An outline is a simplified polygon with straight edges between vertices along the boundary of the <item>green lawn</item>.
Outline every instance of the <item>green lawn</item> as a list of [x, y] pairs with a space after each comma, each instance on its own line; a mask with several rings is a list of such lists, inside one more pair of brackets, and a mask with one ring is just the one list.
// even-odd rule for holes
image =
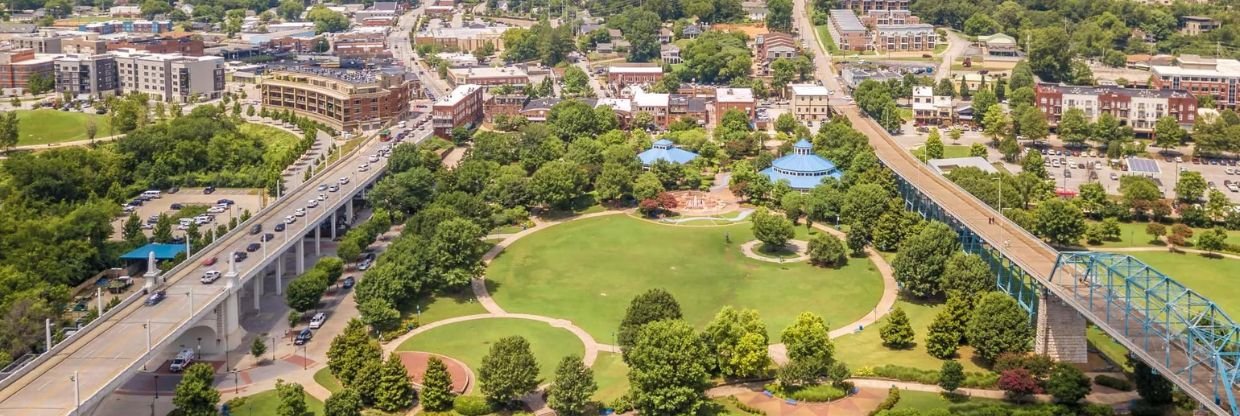
[[764, 319], [772, 340], [804, 310], [820, 314], [827, 322], [837, 325], [854, 321], [870, 311], [880, 298], [882, 282], [874, 266], [864, 259], [853, 259], [842, 270], [817, 268], [804, 263], [777, 264], [745, 258], [738, 246], [754, 238], [748, 223], [716, 227], [681, 227], [662, 225], [620, 215], [569, 222], [531, 235], [512, 245], [491, 264], [487, 276], [493, 298], [507, 310], [568, 319], [589, 332], [600, 342], [614, 344], [614, 334], [632, 297], [653, 288], [663, 288], [677, 297], [687, 322], [702, 327], [725, 305], [757, 309]]
[[1197, 254], [1179, 254], [1167, 252], [1135, 252], [1125, 253], [1137, 258], [1180, 283], [1208, 297], [1235, 319], [1240, 319], [1240, 285], [1234, 284], [1234, 279], [1240, 275], [1240, 261], [1226, 258], [1207, 258]]
[[96, 133], [95, 138], [102, 138], [112, 134], [108, 118], [91, 113], [70, 112], [46, 109], [36, 110], [17, 110], [20, 134], [17, 145], [32, 145], [56, 143], [88, 139], [86, 129], [88, 122], [93, 120], [96, 126]]
[[313, 377], [316, 383], [333, 393], [343, 390], [343, 387], [337, 378], [335, 378], [330, 369], [325, 367], [315, 373]]
[[549, 380], [560, 360], [570, 354], [583, 355], [584, 345], [576, 337], [566, 330], [555, 328], [545, 323], [521, 319], [505, 318], [496, 318], [462, 322], [436, 328], [408, 339], [397, 348], [398, 351], [421, 351], [441, 354], [461, 360], [477, 375], [484, 357], [489, 351], [492, 344], [502, 338], [510, 336], [522, 336], [530, 343], [532, 351], [540, 366], [540, 376], [544, 381]]
[[1125, 370], [1129, 372], [1133, 371], [1132, 367], [1128, 362], [1127, 358], [1128, 350], [1100, 329], [1093, 325], [1088, 325], [1086, 334], [1088, 342], [1110, 361], [1117, 364]]
[[422, 299], [401, 313], [407, 316], [411, 314], [419, 314], [419, 324], [423, 325], [453, 317], [486, 313], [485, 308], [476, 301], [468, 288], [459, 293], [451, 294], [443, 294], [430, 298]]
[[[915, 334], [916, 345], [912, 348], [903, 350], [890, 349], [882, 345], [879, 329], [883, 322], [865, 328], [861, 331], [838, 338], [834, 340], [837, 358], [847, 363], [850, 368], [855, 369], [863, 367], [876, 367], [889, 364], [926, 370], [940, 370], [943, 361], [931, 356], [926, 352], [924, 344], [928, 326], [943, 305], [935, 305], [917, 304], [901, 300], [897, 303], [907, 314]], [[972, 347], [960, 346], [957, 359], [964, 367], [965, 371], [986, 372], [972, 360]]]
[[954, 405], [967, 403], [978, 404], [998, 404], [1011, 405], [1007, 403], [999, 400], [980, 398], [970, 398], [962, 396], [948, 396], [938, 393], [914, 391], [902, 390], [900, 393], [900, 400], [896, 403], [895, 409], [911, 409], [922, 410], [947, 409]]
[[[1105, 241], [1100, 245], [1091, 247], [1136, 247], [1163, 246], [1165, 243], [1153, 241], [1150, 235], [1146, 233], [1147, 222], [1134, 222], [1126, 223], [1120, 222], [1120, 227], [1121, 233], [1119, 241]], [[1228, 230], [1226, 243], [1230, 245], [1236, 245], [1240, 246], [1240, 231], [1234, 230]], [[1203, 228], [1193, 228], [1194, 238], [1207, 230]], [[1164, 225], [1169, 232], [1171, 227], [1170, 225]]]
[[242, 123], [237, 126], [239, 131], [247, 136], [260, 138], [265, 143], [264, 162], [274, 168], [283, 169], [289, 160], [288, 154], [295, 151], [298, 143], [302, 138], [281, 129], [266, 125], [251, 123]]
[[827, 25], [815, 26], [819, 41], [823, 44], [826, 49], [831, 55], [835, 55], [838, 53], [838, 49], [834, 42], [833, 38], [830, 35], [829, 29]]
[[620, 354], [612, 353], [600, 353], [596, 361], [592, 367], [595, 380], [598, 385], [598, 389], [594, 395], [594, 398], [606, 404], [611, 402], [625, 394], [630, 386], [627, 378], [628, 368], [622, 359]]
[[[250, 396], [245, 397], [244, 402], [240, 405], [230, 408], [230, 413], [234, 415], [276, 415], [279, 402], [276, 390], [267, 390]], [[319, 416], [324, 415], [324, 403], [306, 393], [305, 400], [308, 408], [313, 415]]]
[[[958, 158], [970, 156], [970, 146], [960, 145], [944, 145], [943, 158]], [[920, 160], [924, 158], [924, 145], [911, 150], [911, 152], [916, 158]]]

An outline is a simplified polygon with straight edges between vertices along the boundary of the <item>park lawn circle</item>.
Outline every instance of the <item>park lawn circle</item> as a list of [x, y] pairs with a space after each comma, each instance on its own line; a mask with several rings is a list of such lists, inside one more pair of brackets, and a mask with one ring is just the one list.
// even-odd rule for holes
[[[473, 374], [476, 381], [484, 356], [489, 352], [492, 345], [503, 337], [522, 336], [528, 341], [540, 368], [539, 377], [545, 381], [551, 380], [555, 369], [563, 357], [570, 355], [583, 356], [585, 347], [581, 340], [567, 330], [553, 327], [544, 322], [517, 318], [496, 317], [458, 322], [434, 328], [413, 336], [397, 347], [397, 351], [417, 351], [435, 353], [454, 358], [464, 363]], [[476, 391], [476, 383], [470, 388]]]
[[774, 263], [745, 258], [739, 245], [754, 239], [749, 222], [717, 227], [683, 227], [659, 224], [622, 215], [613, 215], [567, 222], [539, 231], [513, 243], [490, 264], [486, 277], [493, 299], [507, 311], [567, 319], [586, 330], [600, 343], [615, 344], [615, 332], [632, 297], [656, 287], [669, 291], [679, 302], [686, 321], [701, 328], [725, 305], [757, 309], [764, 320], [772, 343], [778, 342], [778, 334], [802, 312], [816, 312], [834, 327], [855, 321], [871, 311], [881, 296], [882, 280], [874, 265], [864, 258], [853, 258], [841, 269], [818, 268], [805, 263]]
[[[273, 389], [263, 391], [243, 398], [243, 402], [241, 405], [229, 408], [229, 413], [235, 415], [276, 415], [279, 404], [279, 399], [277, 391]], [[317, 416], [325, 415], [324, 403], [307, 393], [304, 395], [307, 408], [311, 414]]]
[[53, 109], [39, 109], [37, 110], [16, 110], [20, 133], [17, 145], [34, 145], [56, 143], [81, 140], [87, 140], [86, 127], [88, 121], [93, 120], [96, 125], [96, 133], [95, 138], [100, 138], [115, 134], [111, 129], [108, 117], [88, 113], [52, 110]]

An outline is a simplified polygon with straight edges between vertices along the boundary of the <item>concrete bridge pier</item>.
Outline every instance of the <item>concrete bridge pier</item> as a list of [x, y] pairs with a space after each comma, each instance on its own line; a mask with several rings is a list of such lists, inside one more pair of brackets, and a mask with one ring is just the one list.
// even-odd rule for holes
[[1057, 361], [1071, 363], [1087, 363], [1086, 320], [1080, 313], [1048, 291], [1043, 289], [1038, 301], [1036, 322], [1035, 353], [1045, 355]]
[[284, 261], [285, 259], [284, 252], [279, 252], [281, 253], [276, 254], [276, 261], [274, 262], [276, 266], [276, 284], [275, 289], [277, 297], [278, 296], [282, 295], [283, 290], [282, 288], [283, 284], [282, 284], [284, 272]]
[[261, 299], [263, 292], [263, 281], [266, 274], [262, 274], [255, 276], [252, 280], [253, 309], [258, 312], [261, 308]]
[[329, 217], [330, 239], [333, 241], [335, 241], [337, 237], [337, 231], [336, 220], [337, 212], [333, 211]]
[[322, 256], [321, 252], [322, 246], [321, 240], [322, 230], [322, 224], [320, 223], [316, 225], [314, 232], [314, 243], [315, 257], [318, 258]]
[[305, 247], [306, 240], [304, 234], [298, 237], [298, 241], [295, 245], [295, 273], [299, 276], [305, 273]]

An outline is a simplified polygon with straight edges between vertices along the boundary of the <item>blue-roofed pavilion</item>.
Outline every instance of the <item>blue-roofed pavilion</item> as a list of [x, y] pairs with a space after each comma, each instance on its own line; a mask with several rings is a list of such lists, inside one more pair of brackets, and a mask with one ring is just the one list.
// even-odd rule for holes
[[787, 180], [793, 189], [805, 191], [813, 188], [820, 184], [824, 178], [829, 177], [839, 179], [842, 175], [834, 163], [813, 153], [812, 143], [802, 139], [794, 144], [792, 153], [774, 160], [771, 167], [764, 169], [761, 173], [769, 177], [772, 183], [776, 183], [782, 180]]
[[666, 139], [661, 139], [653, 143], [651, 148], [637, 155], [644, 167], [649, 167], [661, 160], [677, 164], [685, 164], [697, 158], [698, 154], [675, 147], [674, 143]]
[[126, 253], [120, 257], [121, 260], [136, 261], [147, 261], [150, 252], [155, 254], [155, 259], [160, 261], [173, 259], [179, 254], [185, 251], [186, 248], [184, 244], [173, 244], [151, 243]]

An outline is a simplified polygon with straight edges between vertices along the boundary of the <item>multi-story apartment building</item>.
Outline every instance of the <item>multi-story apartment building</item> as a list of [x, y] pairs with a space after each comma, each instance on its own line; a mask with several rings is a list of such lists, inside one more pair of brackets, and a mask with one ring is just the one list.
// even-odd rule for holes
[[767, 63], [780, 58], [794, 58], [798, 52], [797, 43], [791, 35], [777, 32], [764, 33], [755, 37], [755, 46], [757, 50], [757, 58]]
[[469, 127], [483, 120], [483, 86], [467, 84], [457, 86], [447, 95], [437, 100], [432, 107], [432, 123], [434, 134], [440, 137], [450, 137], [452, 130], [457, 127]]
[[869, 50], [871, 46], [871, 40], [866, 27], [852, 10], [844, 9], [829, 10], [829, 33], [838, 49], [846, 51], [862, 51]]
[[756, 116], [756, 101], [752, 89], [748, 88], [717, 88], [715, 91], [715, 100], [714, 104], [716, 116], [716, 124], [728, 110], [735, 109], [744, 112], [751, 121]]
[[1197, 99], [1186, 90], [1178, 89], [1153, 90], [1124, 88], [1109, 86], [1072, 86], [1042, 83], [1035, 90], [1035, 105], [1045, 114], [1050, 125], [1056, 127], [1064, 111], [1073, 108], [1082, 109], [1089, 120], [1094, 121], [1104, 113], [1108, 113], [1140, 134], [1151, 134], [1158, 119], [1165, 116], [1174, 117], [1181, 126], [1190, 126], [1195, 120], [1197, 105]]
[[515, 67], [503, 67], [499, 68], [489, 67], [471, 67], [467, 68], [456, 68], [448, 70], [449, 80], [455, 85], [473, 84], [488, 87], [506, 85], [522, 87], [530, 83], [530, 78], [525, 71]]
[[662, 68], [656, 64], [651, 65], [629, 66], [610, 66], [608, 69], [608, 83], [618, 90], [630, 85], [654, 84], [663, 78], [663, 72]]
[[107, 50], [133, 49], [150, 53], [165, 54], [177, 54], [194, 57], [204, 55], [204, 42], [200, 39], [194, 39], [188, 36], [174, 37], [167, 37], [153, 36], [151, 37], [137, 37], [113, 41], [105, 43]]
[[167, 20], [156, 21], [144, 20], [114, 20], [102, 22], [87, 23], [78, 26], [78, 30], [84, 32], [93, 32], [101, 34], [124, 33], [163, 33], [173, 31], [172, 22]]
[[11, 49], [29, 49], [38, 54], [55, 54], [62, 53], [61, 43], [64, 38], [59, 36], [47, 36], [31, 35], [29, 36], [22, 36], [14, 37], [9, 40]]
[[1182, 25], [1181, 32], [1183, 35], [1196, 36], [1211, 31], [1220, 27], [1221, 23], [1213, 18], [1202, 16], [1181, 16]]
[[920, 19], [916, 16], [912, 15], [910, 11], [906, 10], [871, 10], [861, 14], [859, 18], [866, 26], [897, 24], [895, 25], [908, 24], [915, 24], [920, 23]]
[[841, 0], [840, 5], [841, 8], [857, 10], [864, 14], [874, 10], [909, 10], [909, 5], [912, 0]]
[[20, 94], [25, 92], [32, 77], [41, 75], [52, 79], [54, 75], [54, 55], [37, 54], [31, 49], [19, 49], [0, 53], [0, 89], [7, 94]]
[[669, 124], [670, 104], [670, 94], [662, 93], [647, 93], [640, 87], [634, 87], [631, 105], [634, 115], [641, 113], [647, 113], [651, 115], [656, 125], [660, 127], [665, 127]]
[[825, 120], [830, 118], [829, 100], [830, 96], [830, 92], [826, 87], [813, 84], [793, 84], [788, 86], [792, 92], [791, 105], [794, 116], [799, 120]]
[[874, 30], [875, 38], [875, 46], [878, 51], [933, 51], [936, 45], [938, 36], [932, 25], [919, 23], [917, 24], [904, 24], [876, 25]]
[[108, 43], [106, 40], [87, 37], [79, 37], [77, 38], [62, 39], [61, 44], [61, 53], [70, 54], [102, 54], [107, 52], [108, 48]]
[[178, 54], [163, 54], [149, 53], [133, 49], [122, 49], [114, 52], [117, 57], [118, 74], [122, 91], [143, 93], [155, 100], [171, 102], [186, 102], [219, 98], [224, 90], [224, 76], [225, 62], [223, 58], [212, 56], [189, 57]]
[[1205, 58], [1195, 55], [1182, 55], [1175, 60], [1174, 65], [1151, 65], [1151, 88], [1170, 90], [1184, 90], [1196, 96], [1209, 95], [1214, 97], [1215, 103], [1218, 107], [1235, 109], [1240, 98], [1240, 60]]
[[933, 88], [928, 86], [918, 86], [913, 88], [912, 101], [912, 108], [914, 115], [915, 124], [919, 126], [938, 126], [951, 124], [954, 110], [951, 96], [937, 96], [933, 94]]
[[497, 51], [503, 49], [503, 43], [499, 37], [510, 27], [502, 25], [472, 25], [467, 27], [449, 28], [434, 28], [416, 33], [414, 41], [416, 45], [436, 44], [449, 49], [454, 49], [464, 52], [471, 52], [490, 43]]
[[68, 93], [74, 96], [87, 96], [99, 98], [116, 94], [120, 87], [116, 57], [111, 54], [84, 54], [61, 56], [55, 59], [53, 65], [55, 73], [55, 88], [58, 93]]
[[407, 116], [409, 108], [409, 102], [417, 90], [416, 81], [412, 75], [400, 69], [350, 70], [295, 66], [273, 69], [261, 83], [263, 107], [277, 109], [288, 109], [296, 113], [324, 123], [333, 128], [342, 131], [378, 129], [390, 122]]
[[505, 94], [492, 96], [486, 99], [483, 106], [483, 110], [485, 117], [485, 121], [493, 123], [498, 116], [514, 116], [519, 115], [526, 104], [530, 100], [528, 95], [524, 94]]

